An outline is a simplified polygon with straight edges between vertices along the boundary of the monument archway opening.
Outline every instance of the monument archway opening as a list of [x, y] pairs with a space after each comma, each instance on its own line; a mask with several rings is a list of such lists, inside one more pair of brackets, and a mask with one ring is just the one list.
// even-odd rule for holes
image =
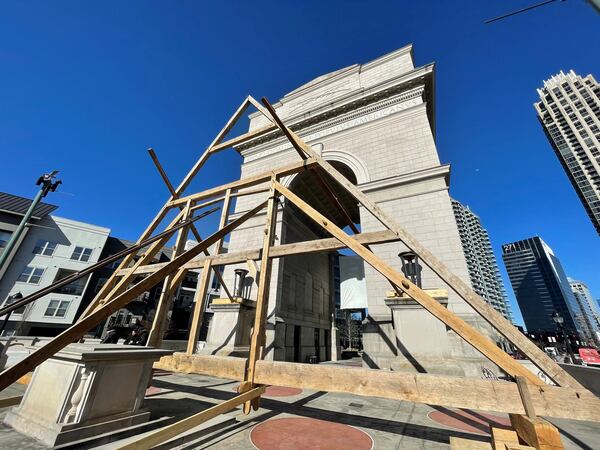
[[[275, 355], [275, 359], [299, 362], [315, 362], [340, 359], [340, 336], [337, 325], [353, 319], [351, 314], [346, 314], [340, 310], [340, 253], [336, 251], [287, 256], [282, 259], [280, 270], [282, 285], [280, 292], [278, 315], [280, 336], [285, 336], [277, 347], [280, 353]], [[339, 227], [349, 230], [350, 226], [346, 216], [341, 212], [332, 199], [324, 194], [318, 180], [312, 172], [306, 171], [296, 175], [289, 184], [289, 188]], [[283, 207], [281, 244], [287, 244], [330, 237], [324, 230], [307, 217], [293, 204], [286, 202]], [[360, 230], [360, 215], [357, 201], [326, 174], [322, 173], [336, 197], [342, 205], [355, 226]], [[353, 185], [357, 183], [357, 176], [350, 167], [340, 161], [330, 161]], [[344, 326], [342, 331], [352, 330], [356, 331], [355, 336], [345, 336], [344, 343], [358, 349], [360, 347], [358, 331], [360, 327], [356, 326]]]

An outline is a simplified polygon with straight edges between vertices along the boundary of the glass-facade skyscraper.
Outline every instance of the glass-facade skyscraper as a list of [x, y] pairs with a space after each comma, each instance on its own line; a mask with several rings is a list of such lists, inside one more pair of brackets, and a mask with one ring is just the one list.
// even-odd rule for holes
[[474, 291], [482, 297], [508, 320], [512, 321], [511, 313], [498, 265], [487, 231], [483, 226], [478, 216], [473, 213], [470, 209], [452, 198], [452, 205], [471, 281]]
[[578, 304], [572, 292], [571, 287], [560, 262], [551, 249], [540, 237], [536, 236], [528, 239], [502, 245], [503, 259], [520, 309], [526, 326], [529, 332], [545, 331], [552, 332], [558, 331], [557, 326], [552, 318], [553, 312], [558, 312], [564, 319], [564, 329], [582, 334], [576, 318], [580, 312]]
[[543, 87], [537, 90], [541, 100], [534, 104], [538, 117], [555, 152], [586, 210], [596, 230], [600, 235], [600, 86], [591, 74], [581, 78], [572, 71], [565, 73], [561, 72], [545, 81]]
[[570, 278], [568, 278], [571, 288], [581, 310], [581, 315], [579, 319], [580, 325], [583, 331], [586, 333], [587, 337], [600, 344], [600, 309], [595, 300], [594, 300], [588, 287], [584, 282]]

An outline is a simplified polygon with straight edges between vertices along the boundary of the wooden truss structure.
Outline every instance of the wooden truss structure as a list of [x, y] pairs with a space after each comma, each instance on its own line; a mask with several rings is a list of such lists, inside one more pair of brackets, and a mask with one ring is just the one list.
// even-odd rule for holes
[[[266, 99], [260, 103], [248, 96], [178, 186], [173, 186], [152, 150], [150, 154], [170, 193], [170, 197], [140, 237], [137, 244], [148, 240], [170, 211], [177, 210], [177, 216], [166, 226], [165, 231], [178, 227], [174, 255], [170, 262], [150, 264], [152, 258], [168, 241], [172, 234], [168, 233], [152, 242], [135, 261], [135, 251], [128, 254], [77, 322], [34, 353], [0, 374], [0, 389], [4, 389], [70, 343], [82, 338], [86, 332], [156, 284], [165, 281], [149, 337], [149, 344], [157, 347], [161, 344], [172, 295], [188, 270], [202, 268], [196, 292], [195, 305], [187, 352], [164, 358], [157, 366], [168, 370], [217, 376], [240, 381], [239, 396], [153, 433], [123, 448], [149, 448], [167, 440], [209, 419], [243, 404], [245, 413], [257, 408], [266, 385], [280, 385], [388, 398], [445, 406], [514, 413], [513, 424], [519, 434], [539, 436], [536, 415], [600, 421], [600, 400], [582, 386], [477, 294], [380, 208], [366, 195], [319, 155], [282, 121]], [[348, 247], [388, 280], [396, 291], [413, 299], [519, 383], [424, 374], [417, 374], [268, 361], [262, 359], [265, 345], [265, 330], [272, 259], [297, 254], [328, 251]], [[220, 278], [218, 267], [238, 263], [247, 263], [259, 280], [254, 324], [248, 359], [194, 354], [202, 322], [211, 270]], [[450, 311], [371, 251], [368, 245], [399, 240], [419, 256], [421, 260], [497, 331], [531, 360], [556, 386], [547, 385], [480, 332]], [[270, 133], [283, 135], [300, 156], [298, 162], [197, 193], [183, 195], [185, 190], [211, 155]], [[350, 219], [331, 187], [331, 180], [344, 189], [385, 226], [386, 231], [348, 234], [281, 183], [282, 177], [302, 172], [311, 171], [323, 192], [344, 217]], [[279, 197], [283, 197], [330, 234], [332, 238], [274, 246], [274, 232]], [[220, 254], [224, 237], [263, 209], [267, 211], [262, 248], [239, 252]], [[192, 222], [197, 210], [223, 202], [219, 228], [203, 240]], [[270, 124], [225, 141], [223, 140], [249, 106], [253, 106], [269, 120]], [[234, 197], [267, 192], [266, 199], [233, 220], [229, 220], [230, 203]], [[187, 251], [183, 247], [188, 233], [192, 233], [200, 244]], [[216, 252], [212, 255], [207, 252], [213, 244]], [[227, 295], [232, 295], [220, 279]]]

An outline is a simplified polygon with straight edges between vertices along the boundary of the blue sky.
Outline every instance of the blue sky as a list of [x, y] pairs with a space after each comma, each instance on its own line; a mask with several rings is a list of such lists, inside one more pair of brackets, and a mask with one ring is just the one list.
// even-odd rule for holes
[[[0, 190], [31, 198], [35, 193], [34, 181], [45, 171], [59, 169], [64, 185], [46, 201], [59, 205], [58, 215], [109, 227], [116, 236], [135, 240], [168, 196], [145, 150], [153, 146], [175, 184], [179, 181], [247, 93], [275, 101], [285, 93], [319, 75], [353, 64], [365, 62], [412, 42], [417, 66], [436, 61], [437, 141], [441, 161], [452, 164], [451, 194], [478, 214], [489, 231], [498, 258], [501, 244], [539, 234], [554, 250], [570, 276], [586, 281], [594, 294], [600, 298], [599, 239], [538, 124], [532, 104], [542, 80], [562, 69], [600, 76], [600, 17], [583, 1], [558, 2], [487, 26], [483, 20], [533, 3], [529, 0], [508, 1], [346, 2], [198, 2], [194, 1], [4, 2], [0, 19], [0, 147], [2, 166]], [[240, 157], [227, 151], [209, 162], [191, 189], [199, 189], [236, 179]], [[505, 276], [506, 288], [514, 305], [512, 290]]]

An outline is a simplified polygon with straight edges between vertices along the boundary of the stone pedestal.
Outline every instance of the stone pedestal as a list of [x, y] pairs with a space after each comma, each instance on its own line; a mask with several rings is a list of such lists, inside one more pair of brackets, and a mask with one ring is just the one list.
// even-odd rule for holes
[[37, 367], [20, 405], [7, 414], [4, 422], [19, 432], [39, 440], [50, 446], [58, 445], [83, 439], [122, 428], [142, 423], [148, 420], [150, 413], [140, 408], [151, 376], [152, 364], [163, 356], [173, 352], [143, 347], [105, 344], [71, 344], [41, 365]]
[[[391, 292], [385, 300], [386, 305], [391, 309], [397, 350], [396, 358], [391, 364], [392, 370], [464, 376], [465, 373], [459, 362], [453, 356], [446, 326], [415, 301], [407, 296], [398, 297]], [[448, 294], [446, 290], [438, 289], [426, 289], [425, 291], [442, 305], [447, 306], [448, 300]]]
[[201, 354], [209, 354], [213, 355], [247, 357], [249, 349], [250, 338], [256, 304], [254, 301], [243, 299], [214, 299], [210, 307], [214, 314], [209, 328], [205, 347], [198, 352]]

